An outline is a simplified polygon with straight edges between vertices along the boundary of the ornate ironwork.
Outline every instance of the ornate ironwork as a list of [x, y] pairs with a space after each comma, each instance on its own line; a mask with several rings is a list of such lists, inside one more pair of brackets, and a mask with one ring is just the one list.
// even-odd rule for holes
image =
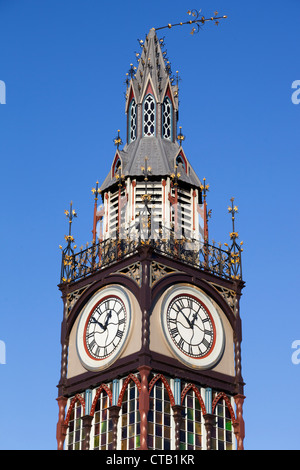
[[63, 253], [61, 277], [61, 282], [72, 282], [88, 276], [92, 273], [119, 261], [136, 253], [141, 246], [146, 245], [152, 246], [153, 250], [166, 256], [197, 268], [203, 270], [207, 271], [219, 277], [226, 279], [242, 279], [241, 258], [241, 249], [236, 243], [234, 247], [229, 247], [225, 250], [220, 247], [206, 243], [202, 243], [197, 240], [184, 238], [176, 238], [174, 230], [165, 228], [161, 228], [150, 236], [148, 230], [144, 231], [134, 226], [122, 232], [122, 236], [105, 240], [94, 243], [77, 253], [64, 250]]
[[205, 17], [201, 12], [201, 10], [197, 11], [199, 10], [191, 9], [193, 10], [188, 10], [187, 14], [194, 18], [195, 19], [191, 20], [174, 24], [169, 24], [162, 27], [157, 28], [153, 28], [157, 31], [162, 29], [169, 28], [169, 29], [175, 26], [179, 26], [186, 25], [188, 24], [193, 25], [191, 32], [192, 35], [199, 32], [202, 27], [206, 22], [210, 21], [215, 22], [216, 26], [217, 25], [219, 24], [219, 20], [227, 18], [227, 15], [219, 16], [217, 11], [215, 11], [213, 16], [209, 17]]

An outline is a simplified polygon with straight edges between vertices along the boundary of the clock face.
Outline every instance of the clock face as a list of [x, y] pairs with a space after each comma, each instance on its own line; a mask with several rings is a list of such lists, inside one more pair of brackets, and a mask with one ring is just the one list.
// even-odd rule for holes
[[164, 335], [168, 345], [174, 355], [182, 362], [190, 366], [205, 369], [213, 366], [220, 358], [224, 349], [224, 334], [221, 320], [216, 309], [211, 301], [203, 292], [189, 286], [172, 288], [164, 299], [161, 317]]
[[83, 310], [78, 324], [77, 335], [77, 350], [82, 363], [87, 369], [96, 370], [106, 367], [116, 360], [123, 349], [127, 339], [131, 320], [130, 303], [128, 298], [124, 290], [117, 286], [104, 289], [100, 291], [92, 297]]
[[170, 302], [167, 312], [167, 323], [168, 331], [176, 347], [184, 354], [190, 357], [197, 358], [205, 357], [213, 348], [216, 335], [214, 321], [207, 308], [201, 300], [191, 295], [178, 295]]
[[102, 298], [92, 310], [86, 322], [84, 333], [84, 339], [87, 353], [93, 358], [98, 359], [102, 359], [106, 358], [115, 352], [119, 347], [122, 342], [126, 329], [126, 323], [127, 317], [125, 305], [119, 297], [113, 295]]

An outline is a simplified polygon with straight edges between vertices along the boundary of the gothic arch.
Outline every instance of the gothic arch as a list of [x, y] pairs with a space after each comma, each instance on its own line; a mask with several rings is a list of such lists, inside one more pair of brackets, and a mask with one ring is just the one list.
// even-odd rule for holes
[[229, 410], [232, 422], [233, 423], [237, 422], [236, 421], [235, 414], [232, 406], [230, 401], [228, 397], [224, 392], [220, 392], [215, 398], [213, 401], [212, 406], [212, 413], [214, 413], [215, 408], [219, 400], [224, 399], [225, 403]]
[[131, 380], [135, 383], [138, 389], [139, 393], [141, 392], [141, 384], [140, 382], [134, 374], [129, 374], [125, 381], [121, 390], [117, 404], [117, 406], [122, 406], [122, 402], [126, 389], [128, 385]]
[[161, 374], [156, 374], [152, 379], [149, 384], [149, 395], [153, 387], [157, 381], [161, 380], [165, 387], [166, 387], [170, 400], [171, 406], [173, 406], [175, 405], [175, 401], [174, 396], [171, 389], [169, 384], [165, 377]]
[[72, 411], [74, 407], [76, 402], [79, 401], [83, 407], [83, 416], [85, 413], [85, 401], [83, 397], [79, 394], [76, 394], [72, 400], [68, 409], [64, 424], [67, 425], [69, 424], [70, 416]]
[[97, 389], [92, 405], [90, 413], [91, 416], [93, 416], [95, 411], [96, 405], [102, 391], [105, 391], [109, 398], [110, 405], [112, 405], [112, 393], [108, 386], [104, 384], [101, 384], [99, 388]]
[[207, 413], [205, 405], [201, 396], [200, 392], [196, 386], [194, 384], [190, 383], [186, 385], [181, 394], [181, 406], [188, 391], [192, 389], [195, 393], [200, 405], [203, 416], [204, 415]]

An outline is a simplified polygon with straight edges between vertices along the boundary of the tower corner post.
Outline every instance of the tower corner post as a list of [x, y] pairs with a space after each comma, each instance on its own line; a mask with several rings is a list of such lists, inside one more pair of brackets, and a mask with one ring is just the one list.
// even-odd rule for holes
[[148, 446], [147, 442], [148, 438], [148, 422], [149, 400], [149, 396], [148, 377], [152, 368], [148, 366], [142, 366], [138, 368], [140, 373], [141, 381], [141, 389], [139, 397], [139, 408], [141, 424], [140, 425], [140, 450], [148, 450]]
[[64, 443], [67, 431], [68, 426], [65, 423], [65, 409], [67, 402], [67, 398], [62, 396], [60, 396], [55, 400], [57, 400], [59, 408], [59, 416], [57, 424], [56, 433], [57, 446], [57, 450], [63, 450]]
[[245, 397], [245, 396], [241, 394], [237, 394], [234, 398], [236, 406], [236, 420], [233, 424], [234, 430], [236, 436], [237, 442], [237, 450], [244, 450], [245, 425], [243, 417], [243, 405]]

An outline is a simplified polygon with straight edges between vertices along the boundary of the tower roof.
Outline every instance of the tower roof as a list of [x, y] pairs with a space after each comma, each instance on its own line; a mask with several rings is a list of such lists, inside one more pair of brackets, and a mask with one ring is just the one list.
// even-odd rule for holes
[[[171, 77], [171, 66], [166, 57], [166, 51], [162, 51], [163, 40], [159, 40], [153, 27], [144, 41], [140, 41], [142, 52], [139, 56], [137, 70], [131, 63], [130, 77], [127, 81], [126, 106], [126, 113], [130, 114], [130, 104], [133, 99], [139, 108], [137, 112], [137, 135], [133, 141], [128, 141], [122, 150], [117, 149], [121, 161], [122, 173], [125, 177], [138, 177], [143, 175], [142, 168], [146, 156], [153, 176], [165, 177], [173, 173], [179, 153], [184, 153], [182, 147], [176, 142], [178, 111], [178, 81]], [[156, 132], [151, 136], [143, 134], [142, 118], [144, 100], [149, 92], [153, 95], [156, 105], [156, 116], [155, 120]], [[162, 113], [163, 101], [167, 95], [172, 103], [171, 138], [164, 138], [162, 134]], [[180, 180], [194, 186], [200, 186], [200, 181], [184, 155], [186, 163], [185, 168], [180, 173]], [[107, 190], [117, 182], [111, 170], [101, 186], [101, 191]]]

